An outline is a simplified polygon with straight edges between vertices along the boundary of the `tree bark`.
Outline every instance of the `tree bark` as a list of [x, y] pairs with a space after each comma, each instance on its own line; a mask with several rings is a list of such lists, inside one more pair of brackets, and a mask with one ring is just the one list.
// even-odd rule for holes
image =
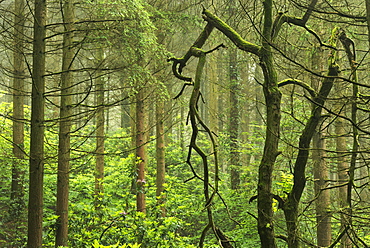
[[366, 8], [366, 18], [367, 24], [368, 34], [369, 48], [370, 46], [370, 0], [365, 0]]
[[131, 120], [130, 115], [131, 117], [130, 110], [130, 105], [129, 103], [130, 99], [125, 88], [126, 87], [123, 81], [121, 87], [123, 88], [121, 91], [121, 96], [122, 102], [120, 110], [121, 110], [120, 116], [121, 118], [121, 128], [124, 129], [128, 129], [130, 126], [130, 122]]
[[[330, 202], [330, 190], [324, 190], [328, 183], [329, 175], [326, 162], [325, 161], [325, 142], [322, 131], [319, 128], [324, 125], [319, 125], [316, 129], [312, 139], [312, 156], [314, 176], [314, 188], [316, 199], [315, 203], [316, 215], [316, 226], [317, 246], [324, 247], [330, 246], [331, 242], [331, 225]], [[312, 54], [312, 69], [315, 71], [322, 71], [323, 60], [322, 62], [323, 55], [322, 47], [316, 47]], [[311, 85], [314, 90], [318, 91], [320, 87], [320, 81], [317, 77], [312, 75], [311, 80]], [[312, 104], [312, 107], [315, 108], [316, 104]]]
[[[105, 102], [104, 95], [105, 89], [103, 76], [100, 72], [96, 79], [95, 85], [96, 97], [96, 104], [97, 108], [96, 113], [96, 128], [95, 132], [96, 136], [95, 167], [95, 208], [100, 209], [102, 201], [103, 195], [104, 165], [104, 151], [105, 129], [104, 100]], [[103, 51], [99, 50], [101, 51], [97, 51], [98, 61], [100, 62], [100, 66], [102, 66], [103, 60]]]
[[[12, 172], [11, 195], [12, 205], [10, 208], [10, 215], [17, 219], [25, 205], [23, 198], [24, 196], [24, 189], [23, 185], [24, 181], [24, 169], [23, 165], [24, 153], [24, 93], [24, 72], [25, 68], [24, 55], [24, 25], [25, 21], [24, 10], [25, 4], [24, 0], [15, 0], [14, 6], [15, 4], [14, 29], [13, 33], [14, 37], [14, 44], [13, 63], [14, 67], [13, 90], [13, 154], [15, 158], [12, 165]], [[18, 223], [18, 227], [23, 224]]]
[[145, 171], [147, 162], [146, 149], [146, 134], [145, 121], [146, 115], [144, 97], [145, 99], [144, 88], [138, 89], [136, 96], [136, 167], [137, 171], [136, 192], [136, 201], [137, 211], [146, 213], [145, 189]]
[[330, 201], [330, 190], [324, 190], [328, 183], [327, 182], [329, 176], [326, 163], [324, 158], [325, 156], [325, 145], [322, 133], [318, 128], [316, 132], [313, 136], [313, 149], [312, 156], [314, 171], [314, 185], [315, 195], [317, 196], [315, 204], [316, 214], [316, 221], [317, 225], [316, 229], [317, 239], [317, 245], [320, 247], [325, 247], [330, 246], [331, 242], [331, 224]]
[[237, 51], [234, 47], [229, 53], [229, 65], [230, 95], [230, 109], [229, 128], [230, 150], [230, 155], [231, 189], [238, 189], [240, 185], [240, 172], [241, 168], [239, 140], [240, 113], [239, 104], [240, 87], [238, 78]]
[[[344, 30], [339, 37], [342, 44], [347, 55], [348, 61], [351, 68], [351, 72], [350, 79], [354, 82], [356, 82], [352, 84], [352, 93], [351, 110], [352, 132], [352, 150], [348, 172], [347, 197], [346, 199], [348, 208], [344, 209], [345, 213], [345, 223], [341, 223], [348, 227], [349, 225], [351, 232], [352, 226], [352, 190], [355, 186], [355, 173], [359, 148], [359, 140], [358, 138], [359, 134], [357, 126], [358, 125], [357, 116], [357, 104], [359, 93], [358, 85], [356, 83], [358, 82], [357, 75], [357, 64], [355, 54], [355, 47], [354, 42], [347, 37]], [[345, 239], [343, 243], [343, 247], [352, 247], [352, 243]], [[347, 234], [348, 237], [348, 231]]]
[[156, 185], [156, 190], [157, 202], [160, 207], [162, 217], [166, 216], [166, 210], [164, 205], [165, 197], [164, 193], [165, 173], [165, 153], [164, 130], [164, 102], [162, 99], [158, 99], [156, 105], [156, 158], [157, 162]]
[[299, 205], [302, 194], [305, 187], [306, 181], [305, 171], [309, 154], [309, 151], [311, 140], [321, 119], [321, 111], [326, 99], [332, 88], [334, 81], [334, 77], [338, 75], [339, 67], [334, 63], [330, 63], [329, 68], [328, 77], [325, 78], [323, 82], [317, 97], [314, 97], [313, 102], [317, 105], [312, 111], [311, 116], [307, 122], [299, 140], [299, 151], [294, 165], [293, 180], [294, 184], [283, 207], [287, 226], [288, 236], [287, 242], [289, 248], [300, 248], [298, 223]]
[[[337, 118], [335, 122], [336, 145], [337, 159], [337, 171], [338, 181], [339, 185], [343, 185], [338, 188], [338, 195], [339, 207], [344, 210], [348, 208], [347, 197], [348, 193], [348, 189], [346, 185], [349, 179], [348, 175], [348, 171], [349, 167], [345, 154], [347, 150], [347, 142], [346, 138], [347, 132], [345, 131], [345, 127], [343, 119]], [[349, 224], [347, 216], [345, 212], [340, 214], [341, 224], [341, 231]], [[351, 242], [347, 234], [344, 234], [341, 240], [341, 248], [348, 248]]]
[[61, 101], [59, 127], [59, 138], [58, 161], [57, 190], [56, 214], [58, 217], [56, 224], [56, 241], [55, 246], [68, 246], [68, 217], [69, 181], [70, 159], [70, 137], [72, 108], [72, 95], [73, 97], [72, 86], [73, 80], [71, 70], [74, 56], [73, 41], [73, 31], [74, 11], [73, 0], [65, 0], [63, 6], [63, 21], [64, 25], [63, 46], [62, 68], [61, 81]]
[[210, 100], [209, 107], [210, 111], [209, 116], [210, 114], [209, 121], [210, 128], [214, 133], [218, 134], [219, 132], [219, 124], [218, 126], [219, 119], [218, 110], [219, 106], [218, 105], [219, 101], [220, 91], [218, 83], [218, 71], [217, 64], [219, 56], [216, 52], [209, 61], [209, 73], [208, 73], [210, 84], [210, 89], [209, 96]]
[[27, 248], [38, 248], [42, 246], [42, 231], [43, 209], [43, 186], [44, 164], [44, 109], [45, 101], [44, 97], [45, 85], [45, 81], [44, 77], [45, 71], [45, 62], [46, 10], [46, 0], [35, 0], [34, 27], [33, 56], [32, 81], [31, 119], [30, 150], [29, 186], [28, 219], [28, 239]]
[[273, 56], [270, 44], [272, 40], [271, 34], [272, 30], [272, 11], [273, 5], [272, 0], [267, 0], [263, 2], [264, 6], [264, 12], [263, 40], [260, 58], [260, 64], [263, 72], [264, 80], [263, 87], [267, 113], [266, 122], [266, 136], [263, 154], [259, 167], [257, 192], [258, 192], [257, 204], [258, 208], [258, 231], [261, 242], [261, 247], [267, 247], [272, 248], [276, 247], [273, 219], [272, 196], [272, 176], [275, 160], [279, 153], [278, 147], [280, 132], [281, 106], [281, 93], [278, 88], [276, 72], [273, 63]]

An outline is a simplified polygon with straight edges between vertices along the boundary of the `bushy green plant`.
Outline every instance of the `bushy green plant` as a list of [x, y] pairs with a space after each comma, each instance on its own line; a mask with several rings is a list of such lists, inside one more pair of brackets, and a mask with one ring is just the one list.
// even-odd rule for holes
[[141, 244], [136, 244], [138, 243], [132, 244], [127, 244], [119, 245], [119, 243], [118, 243], [114, 245], [110, 245], [106, 246], [99, 244], [100, 243], [96, 240], [94, 240], [94, 242], [92, 246], [95, 248], [140, 248], [141, 246]]

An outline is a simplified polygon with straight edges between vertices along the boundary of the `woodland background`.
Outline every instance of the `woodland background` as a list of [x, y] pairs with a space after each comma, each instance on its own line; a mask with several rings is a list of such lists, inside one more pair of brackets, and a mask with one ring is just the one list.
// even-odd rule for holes
[[370, 123], [369, 55], [370, 39], [370, 0], [331, 1], [327, 0], [198, 0], [179, 1], [157, 0], [48, 0], [0, 0], [0, 221], [0, 247], [290, 247], [370, 247], [369, 167]]

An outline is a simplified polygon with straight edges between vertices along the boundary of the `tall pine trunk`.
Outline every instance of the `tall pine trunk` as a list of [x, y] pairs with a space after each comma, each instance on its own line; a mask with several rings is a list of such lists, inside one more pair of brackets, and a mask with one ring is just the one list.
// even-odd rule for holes
[[136, 167], [137, 171], [136, 192], [136, 203], [137, 211], [146, 212], [145, 189], [145, 171], [147, 162], [146, 149], [146, 127], [145, 123], [146, 115], [145, 104], [144, 100], [145, 96], [144, 92], [144, 88], [139, 88], [136, 97]]
[[44, 109], [45, 101], [44, 97], [45, 85], [45, 81], [44, 77], [45, 71], [45, 57], [46, 15], [46, 0], [35, 0], [34, 27], [33, 54], [32, 81], [31, 119], [30, 150], [29, 181], [28, 223], [28, 239], [27, 248], [38, 248], [42, 246], [42, 232], [43, 210], [43, 192], [44, 158]]
[[[96, 104], [97, 108], [96, 113], [96, 127], [95, 134], [96, 138], [95, 163], [95, 208], [100, 209], [102, 201], [103, 195], [104, 166], [104, 156], [105, 146], [104, 148], [105, 132], [104, 97], [105, 88], [104, 83], [104, 79], [100, 70], [95, 82], [95, 88]], [[97, 53], [99, 64], [100, 67], [102, 66], [103, 60], [104, 55], [102, 50], [98, 50]], [[98, 68], [99, 71], [101, 68]]]
[[69, 187], [70, 154], [70, 137], [72, 108], [72, 85], [73, 81], [71, 69], [74, 55], [73, 43], [73, 29], [74, 13], [73, 0], [65, 0], [63, 3], [63, 21], [64, 25], [63, 46], [62, 68], [61, 81], [61, 101], [59, 127], [59, 139], [58, 158], [57, 195], [56, 214], [58, 217], [56, 224], [56, 241], [55, 246], [68, 246], [68, 209]]
[[[24, 181], [24, 170], [23, 166], [24, 152], [24, 125], [23, 121], [24, 117], [24, 75], [25, 71], [24, 52], [24, 25], [25, 21], [24, 10], [25, 5], [24, 0], [15, 0], [15, 6], [14, 29], [13, 33], [14, 35], [14, 46], [13, 61], [14, 67], [13, 90], [13, 154], [15, 158], [13, 162], [12, 172], [11, 195], [12, 204], [10, 210], [10, 215], [19, 220], [20, 215], [25, 204], [23, 199], [24, 195], [24, 189], [23, 185]], [[19, 221], [18, 225], [19, 227], [22, 225]]]
[[164, 190], [165, 176], [165, 152], [164, 129], [164, 103], [163, 99], [158, 99], [156, 105], [156, 158], [157, 162], [156, 185], [156, 193], [158, 205], [160, 206], [162, 216], [164, 217], [166, 214], [166, 210], [164, 204], [165, 199], [165, 195], [163, 195]]

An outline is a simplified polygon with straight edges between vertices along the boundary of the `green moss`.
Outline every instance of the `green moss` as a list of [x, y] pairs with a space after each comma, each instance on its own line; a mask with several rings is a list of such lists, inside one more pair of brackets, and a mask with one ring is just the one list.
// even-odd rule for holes
[[261, 47], [255, 44], [249, 42], [245, 40], [232, 28], [222, 20], [218, 17], [207, 10], [203, 10], [203, 17], [206, 21], [210, 23], [216, 28], [229, 38], [239, 49], [252, 53], [256, 55], [259, 55]]

